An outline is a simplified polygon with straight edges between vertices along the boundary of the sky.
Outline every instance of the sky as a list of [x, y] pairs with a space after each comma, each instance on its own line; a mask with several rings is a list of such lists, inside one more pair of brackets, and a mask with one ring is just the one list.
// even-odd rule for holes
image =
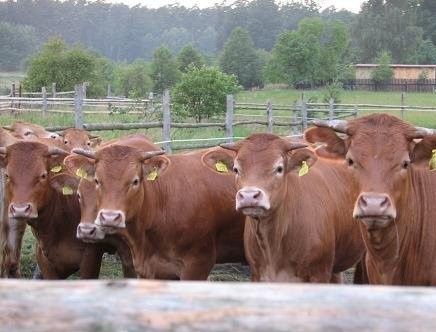
[[[210, 7], [217, 3], [221, 3], [223, 0], [106, 0], [106, 2], [119, 3], [123, 3], [132, 6], [139, 4], [152, 8], [159, 7], [178, 2], [178, 3], [187, 7], [191, 7], [197, 5], [201, 8]], [[357, 13], [360, 9], [360, 5], [365, 0], [317, 0], [323, 9], [324, 8], [334, 5], [338, 10], [343, 8]], [[227, 0], [227, 3], [231, 3], [234, 1]], [[285, 0], [282, 1], [285, 2]]]

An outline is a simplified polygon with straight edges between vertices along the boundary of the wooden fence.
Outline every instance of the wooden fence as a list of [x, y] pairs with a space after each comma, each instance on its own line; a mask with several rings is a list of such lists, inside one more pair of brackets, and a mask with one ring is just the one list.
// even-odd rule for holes
[[196, 282], [171, 282], [136, 280], [102, 281], [39, 281], [1, 280], [0, 285], [0, 297], [2, 301], [0, 308], [0, 330], [17, 332], [32, 331], [229, 331], [325, 331], [394, 332], [435, 331], [436, 288], [406, 287], [318, 285], [310, 284], [224, 283]]
[[[86, 98], [86, 86], [82, 84], [75, 86], [74, 98], [50, 98], [45, 94], [40, 97], [12, 97], [8, 96], [0, 97], [0, 112], [10, 112], [17, 114], [24, 112], [40, 112], [43, 117], [53, 113], [60, 113], [74, 117], [75, 127], [95, 131], [145, 129], [160, 128], [162, 132], [162, 140], [156, 143], [162, 145], [169, 153], [173, 150], [210, 147], [226, 141], [230, 142], [241, 137], [234, 136], [234, 128], [241, 126], [260, 126], [270, 133], [282, 128], [279, 133], [283, 134], [284, 129], [288, 135], [301, 135], [313, 119], [319, 118], [328, 119], [337, 119], [355, 117], [361, 112], [385, 112], [398, 111], [403, 119], [406, 112], [418, 111], [423, 112], [435, 112], [436, 108], [411, 106], [405, 104], [403, 93], [401, 105], [349, 104], [335, 104], [331, 99], [329, 103], [310, 103], [303, 99], [295, 103], [287, 105], [274, 104], [269, 101], [263, 104], [235, 102], [233, 95], [227, 97], [225, 118], [216, 118], [200, 123], [177, 122], [172, 119], [171, 112], [171, 103], [169, 91], [164, 92], [161, 103], [151, 99], [136, 100], [123, 98], [115, 98], [93, 99]], [[224, 137], [219, 137], [192, 139], [172, 139], [172, 129], [191, 129], [194, 128], [221, 128], [225, 133]], [[128, 114], [144, 115], [141, 121], [130, 122], [94, 123], [87, 122], [87, 115], [94, 114], [111, 114], [120, 109]], [[155, 121], [146, 120], [145, 114], [157, 114]], [[47, 130], [64, 130], [65, 126], [49, 126]], [[56, 105], [60, 105], [62, 109], [53, 109]], [[185, 145], [190, 143], [195, 145]]]
[[376, 83], [371, 79], [356, 79], [354, 80], [347, 80], [342, 82], [345, 89], [352, 90], [386, 91], [413, 92], [430, 92], [432, 93], [436, 91], [436, 79], [424, 79], [420, 80], [414, 79], [395, 79], [389, 80], [384, 82]]

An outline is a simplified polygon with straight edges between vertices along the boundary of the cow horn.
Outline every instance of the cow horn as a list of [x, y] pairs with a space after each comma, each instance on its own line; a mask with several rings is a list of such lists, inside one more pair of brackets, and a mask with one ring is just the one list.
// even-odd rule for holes
[[416, 130], [413, 136], [415, 136], [412, 138], [422, 138], [427, 136], [436, 135], [436, 129], [432, 129], [423, 127], [415, 127]]
[[348, 121], [344, 120], [322, 120], [318, 119], [312, 121], [313, 124], [318, 127], [325, 127], [330, 128], [337, 132], [345, 134], [347, 134]]
[[158, 150], [160, 151], [155, 151], [143, 152], [141, 157], [141, 161], [144, 161], [152, 158], [152, 157], [164, 154], [166, 152], [163, 150]]
[[2, 126], [2, 128], [9, 131], [13, 131], [12, 127], [10, 126]]
[[68, 152], [62, 149], [55, 147], [50, 147], [48, 151], [47, 156], [58, 155], [64, 155], [69, 154]]
[[286, 150], [289, 151], [295, 150], [298, 149], [305, 148], [309, 145], [302, 143], [288, 142], [287, 147], [286, 145]]
[[240, 147], [238, 143], [222, 143], [218, 145], [220, 146], [220, 147], [224, 149], [233, 151], [237, 152], [238, 151]]
[[4, 154], [2, 155], [6, 154], [7, 150], [6, 152], [6, 147], [0, 147], [0, 154]]
[[100, 136], [89, 134], [88, 133], [88, 138], [91, 139], [95, 139], [100, 138]]
[[88, 158], [93, 159], [95, 160], [96, 158], [95, 152], [90, 150], [87, 150], [79, 148], [75, 148], [70, 151], [76, 154], [84, 156]]

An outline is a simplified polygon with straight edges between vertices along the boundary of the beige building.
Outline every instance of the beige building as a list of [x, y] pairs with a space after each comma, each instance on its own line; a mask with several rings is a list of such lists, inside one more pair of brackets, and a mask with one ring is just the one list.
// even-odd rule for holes
[[[432, 80], [436, 79], [436, 65], [410, 65], [396, 64], [392, 64], [391, 67], [394, 71], [394, 75], [393, 79], [399, 79], [416, 80], [420, 78], [423, 73], [426, 73], [426, 78]], [[372, 79], [372, 71], [379, 65], [375, 64], [355, 64], [356, 72], [356, 79]]]

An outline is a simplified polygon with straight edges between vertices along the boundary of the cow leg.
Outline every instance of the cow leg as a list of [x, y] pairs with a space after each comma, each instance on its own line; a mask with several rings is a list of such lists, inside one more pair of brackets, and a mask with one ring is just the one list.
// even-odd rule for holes
[[42, 251], [42, 250], [38, 245], [36, 249], [36, 255], [37, 263], [41, 271], [44, 280], [45, 279], [61, 279], [60, 275], [59, 275], [54, 266], [46, 257]]
[[132, 257], [130, 251], [131, 250], [127, 247], [125, 248], [117, 248], [117, 252], [120, 258], [122, 265], [123, 274], [124, 278], [137, 278], [137, 276], [133, 263]]
[[355, 268], [353, 284], [369, 284], [369, 280], [368, 276], [367, 271], [365, 260], [365, 255], [363, 255], [362, 259], [357, 263]]
[[97, 245], [88, 245], [83, 253], [82, 258], [80, 265], [80, 279], [98, 279], [100, 271], [104, 249]]
[[20, 262], [22, 242], [26, 227], [26, 222], [15, 219], [9, 219], [6, 212], [4, 212], [3, 217], [0, 223], [1, 249], [2, 254], [1, 272], [1, 277], [12, 278], [18, 278], [21, 276], [20, 269]]

